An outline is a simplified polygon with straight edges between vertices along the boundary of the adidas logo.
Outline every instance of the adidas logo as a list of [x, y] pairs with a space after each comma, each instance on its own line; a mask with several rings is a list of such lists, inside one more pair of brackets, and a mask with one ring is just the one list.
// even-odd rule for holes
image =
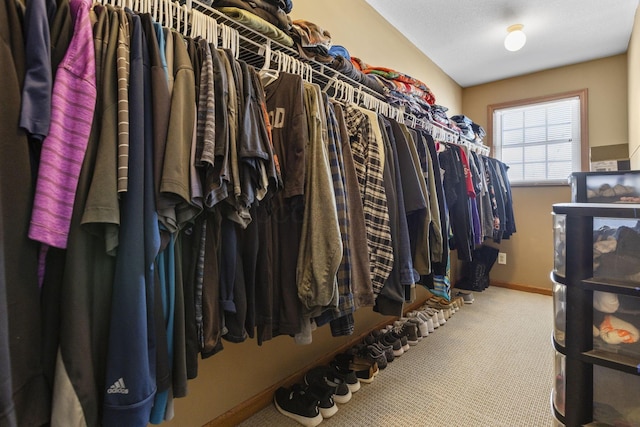
[[128, 394], [129, 390], [125, 385], [123, 378], [120, 378], [112, 385], [108, 388], [107, 393], [110, 394]]

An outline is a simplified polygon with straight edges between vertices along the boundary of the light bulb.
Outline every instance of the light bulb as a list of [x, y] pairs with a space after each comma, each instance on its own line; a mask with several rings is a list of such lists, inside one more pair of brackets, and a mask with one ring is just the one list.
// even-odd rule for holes
[[525, 45], [526, 41], [526, 35], [522, 30], [524, 25], [520, 24], [516, 24], [508, 27], [507, 29], [508, 33], [504, 41], [504, 45], [507, 50], [512, 51], [517, 51], [521, 49]]

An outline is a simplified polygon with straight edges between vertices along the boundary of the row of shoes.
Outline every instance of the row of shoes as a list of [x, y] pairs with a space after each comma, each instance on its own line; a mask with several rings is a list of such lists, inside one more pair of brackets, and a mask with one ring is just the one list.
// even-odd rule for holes
[[319, 425], [323, 420], [331, 417], [337, 413], [339, 404], [348, 403], [352, 397], [361, 387], [361, 383], [368, 384], [373, 382], [378, 373], [430, 334], [445, 324], [451, 316], [467, 303], [461, 295], [457, 295], [450, 300], [432, 296], [419, 308], [408, 313], [391, 324], [379, 330], [374, 330], [366, 336], [363, 342], [338, 355], [327, 365], [314, 367], [307, 372], [302, 383], [295, 384], [291, 387], [281, 387], [274, 393], [274, 405], [279, 412], [305, 426], [312, 427]]
[[304, 375], [303, 383], [294, 384], [291, 388], [281, 387], [274, 393], [274, 404], [277, 410], [284, 415], [295, 420], [304, 426], [313, 427], [318, 425], [325, 419], [332, 417], [338, 410], [337, 403], [344, 404], [350, 401], [354, 393], [360, 390], [362, 383], [372, 383], [379, 371], [376, 361], [362, 357], [352, 352], [346, 352], [337, 355], [328, 365], [318, 366], [311, 369]]

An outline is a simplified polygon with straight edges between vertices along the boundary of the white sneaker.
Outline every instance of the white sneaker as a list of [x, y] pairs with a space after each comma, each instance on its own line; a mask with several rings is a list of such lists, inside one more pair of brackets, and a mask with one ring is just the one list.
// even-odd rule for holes
[[445, 322], [440, 322], [440, 317], [437, 310], [436, 310], [432, 308], [426, 307], [421, 310], [421, 311], [431, 318], [434, 328], [437, 328], [443, 324]]
[[408, 315], [409, 319], [413, 319], [415, 320], [411, 320], [416, 323], [420, 332], [419, 338], [423, 338], [427, 336], [428, 336], [429, 332], [428, 325], [421, 317], [419, 317], [417, 312], [409, 312]]
[[[416, 311], [416, 316], [424, 321], [427, 326], [428, 331], [429, 333], [433, 333], [435, 329], [434, 324], [433, 318], [431, 316], [424, 312], [418, 311]], [[437, 315], [436, 317], [436, 322], [437, 320]]]

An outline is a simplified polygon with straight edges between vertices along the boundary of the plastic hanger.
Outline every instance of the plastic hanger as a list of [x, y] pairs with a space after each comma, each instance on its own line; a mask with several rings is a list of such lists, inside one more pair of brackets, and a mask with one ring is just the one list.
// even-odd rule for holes
[[190, 37], [193, 38], [197, 37], [196, 34], [198, 30], [200, 12], [196, 10], [192, 10], [191, 15], [191, 26]]
[[173, 26], [174, 22], [173, 15], [173, 9], [172, 4], [170, 0], [161, 0], [163, 7], [164, 23], [166, 27], [172, 30], [176, 28]]
[[271, 47], [271, 43], [268, 39], [263, 48], [259, 49], [263, 52], [265, 59], [262, 67], [259, 71], [260, 78], [264, 86], [267, 86], [277, 80], [279, 76], [279, 71], [271, 68], [272, 54]]
[[158, 18], [159, 10], [158, 12], [159, 7], [159, 3], [158, 0], [153, 0], [152, 2], [151, 9], [151, 13], [152, 17], [155, 22], [159, 22], [159, 16]]
[[313, 81], [313, 69], [311, 65], [309, 64], [305, 64], [305, 66], [307, 70], [307, 75], [308, 81], [312, 83]]
[[234, 52], [234, 56], [236, 60], [239, 59], [240, 49], [240, 36], [238, 30], [234, 28], [231, 29], [232, 41], [232, 51]]
[[176, 24], [175, 29], [178, 33], [182, 33], [180, 28], [184, 25], [183, 23], [182, 8], [180, 4], [176, 3], [174, 6], [173, 10], [175, 13], [175, 18]]
[[191, 11], [186, 5], [182, 5], [181, 8], [183, 15], [183, 25], [182, 32], [183, 36], [187, 37], [189, 28], [189, 24], [191, 15]]

